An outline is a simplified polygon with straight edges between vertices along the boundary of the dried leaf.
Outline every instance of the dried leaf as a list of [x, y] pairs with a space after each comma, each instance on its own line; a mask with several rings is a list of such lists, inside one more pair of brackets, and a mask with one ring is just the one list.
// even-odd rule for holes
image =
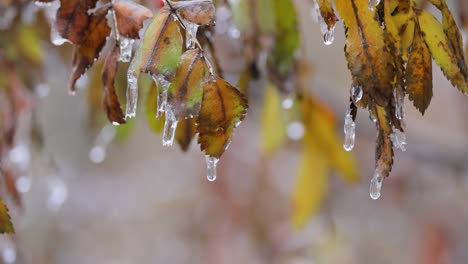
[[99, 56], [101, 51], [105, 44], [107, 38], [111, 31], [110, 27], [108, 26], [106, 16], [111, 6], [107, 5], [96, 10], [90, 18], [88, 28], [83, 34], [82, 38], [75, 49], [73, 64], [73, 71], [70, 82], [70, 87], [71, 91], [75, 91], [75, 84], [79, 77], [84, 74], [87, 69], [91, 67]]
[[142, 42], [135, 56], [135, 61], [134, 70], [139, 73], [140, 72], [148, 73], [153, 76], [163, 76], [169, 81], [172, 79], [181, 57], [183, 40], [179, 27], [170, 10], [163, 8], [159, 12], [153, 19], [146, 30], [143, 37]]
[[15, 232], [7, 207], [1, 198], [0, 199], [0, 233], [5, 234], [5, 233], [10, 234], [16, 233]]
[[213, 24], [215, 19], [215, 6], [211, 0], [194, 0], [190, 1], [184, 1], [174, 2], [172, 5], [178, 14], [183, 20], [200, 25], [206, 25]]
[[368, 10], [368, 1], [344, 0], [336, 0], [336, 7], [346, 27], [346, 43], [345, 50], [348, 66], [352, 74], [354, 86], [362, 86], [364, 93], [364, 97], [360, 102], [365, 105], [369, 99], [380, 105], [384, 106], [389, 102], [392, 97], [393, 92], [392, 83], [394, 79], [394, 69], [393, 60], [388, 47], [384, 41], [384, 31], [380, 26], [379, 22], [376, 18], [376, 8], [372, 11]]
[[103, 101], [106, 111], [108, 119], [114, 124], [125, 124], [125, 117], [122, 111], [120, 102], [116, 93], [114, 84], [115, 78], [118, 68], [118, 59], [120, 55], [120, 51], [119, 46], [115, 45], [113, 49], [106, 58], [102, 74], [102, 78], [104, 89]]
[[173, 81], [169, 87], [168, 92], [168, 100], [167, 102], [175, 116], [179, 120], [190, 118], [197, 116], [200, 110], [203, 94], [203, 83], [208, 72], [206, 66], [201, 50], [197, 48], [186, 51], [182, 56], [180, 63]]
[[126, 37], [126, 38], [137, 39], [139, 38], [139, 31], [143, 26], [143, 21], [153, 16], [152, 12], [147, 8], [141, 5], [131, 1], [119, 1], [113, 4], [113, 8], [114, 8], [118, 31], [120, 35]]
[[261, 114], [261, 125], [260, 136], [261, 148], [265, 154], [271, 154], [283, 146], [287, 138], [286, 135], [286, 124], [283, 117], [284, 113], [281, 107], [281, 101], [276, 87], [269, 81], [266, 88], [262, 111]]
[[460, 61], [444, 31], [441, 25], [433, 15], [424, 10], [418, 10], [417, 15], [422, 35], [435, 61], [440, 67], [442, 71], [449, 81], [463, 93], [468, 93], [468, 83], [461, 68], [459, 67]]
[[416, 24], [414, 35], [414, 40], [410, 51], [406, 70], [407, 92], [409, 94], [409, 98], [417, 109], [423, 114], [429, 105], [433, 96], [432, 87], [432, 61], [430, 52], [420, 33], [419, 25]]
[[89, 25], [92, 17], [88, 14], [88, 10], [94, 8], [98, 0], [60, 0], [60, 7], [57, 12], [56, 19], [54, 26], [58, 31], [62, 37], [69, 40], [75, 44], [80, 44], [83, 38], [88, 34], [89, 30]]
[[234, 128], [236, 128], [245, 117], [248, 106], [245, 96], [234, 87], [224, 80], [217, 77], [213, 77], [204, 84], [203, 100], [197, 123], [197, 130], [199, 134], [198, 142], [201, 146], [202, 151], [205, 151], [205, 154], [214, 157], [220, 157], [228, 146], [232, 137]]
[[184, 152], [186, 152], [190, 146], [190, 144], [192, 140], [196, 133], [196, 130], [195, 119], [191, 118], [193, 119], [186, 119], [179, 122], [176, 131], [175, 138], [179, 144], [179, 145]]

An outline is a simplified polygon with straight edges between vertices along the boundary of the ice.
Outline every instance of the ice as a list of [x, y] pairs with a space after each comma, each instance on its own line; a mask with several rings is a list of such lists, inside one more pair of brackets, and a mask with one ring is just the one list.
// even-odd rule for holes
[[208, 155], [205, 156], [207, 168], [207, 177], [208, 181], [212, 182], [216, 180], [217, 176], [217, 164], [219, 161], [219, 159]]
[[120, 50], [120, 56], [118, 60], [125, 63], [130, 61], [130, 60], [132, 56], [132, 52], [133, 44], [135, 40], [133, 39], [126, 38], [122, 37], [121, 36], [119, 40]]
[[348, 110], [345, 117], [344, 124], [344, 131], [345, 137], [343, 146], [346, 151], [350, 151], [354, 148], [355, 142], [355, 130], [356, 126], [351, 114], [351, 110]]
[[166, 105], [165, 114], [165, 121], [163, 134], [162, 145], [165, 146], [172, 146], [174, 141], [175, 133], [175, 132], [177, 128], [178, 121], [176, 118], [175, 114], [172, 109], [169, 105]]
[[192, 23], [187, 22], [185, 25], [186, 25], [186, 48], [189, 49], [193, 49], [196, 47], [197, 39], [197, 33], [199, 26], [198, 24]]

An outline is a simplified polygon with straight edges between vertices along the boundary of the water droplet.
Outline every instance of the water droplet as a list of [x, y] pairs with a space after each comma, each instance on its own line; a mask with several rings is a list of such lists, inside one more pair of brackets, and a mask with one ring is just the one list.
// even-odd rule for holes
[[217, 164], [219, 161], [219, 159], [214, 157], [211, 157], [207, 155], [205, 156], [207, 168], [207, 177], [208, 181], [212, 182], [216, 180], [217, 176]]
[[166, 105], [165, 114], [165, 121], [163, 134], [162, 145], [165, 146], [172, 146], [174, 141], [175, 133], [177, 127], [178, 121], [176, 118], [174, 113], [169, 105]]
[[333, 44], [334, 40], [334, 27], [332, 27], [323, 34], [323, 41], [325, 45], [329, 45]]
[[29, 191], [31, 188], [31, 181], [30, 177], [26, 176], [22, 176], [17, 179], [16, 180], [15, 185], [18, 192], [23, 193], [29, 192]]
[[383, 182], [383, 178], [381, 174], [377, 168], [370, 183], [370, 197], [375, 200], [379, 199], [379, 198], [381, 195], [381, 190]]
[[289, 124], [287, 128], [287, 134], [290, 139], [295, 140], [299, 140], [304, 136], [305, 132], [304, 126], [301, 122], [297, 121], [294, 121]]
[[355, 142], [355, 130], [356, 126], [355, 123], [352, 118], [351, 111], [352, 110], [348, 110], [345, 117], [344, 124], [344, 131], [345, 137], [343, 146], [346, 151], [350, 151], [354, 148]]
[[186, 22], [186, 48], [189, 49], [193, 49], [196, 47], [197, 37], [197, 33], [199, 26], [198, 24], [188, 22], [187, 24]]
[[25, 144], [19, 144], [14, 147], [14, 148], [10, 150], [9, 154], [9, 158], [11, 162], [21, 170], [24, 170], [29, 166], [30, 162], [30, 154], [29, 147]]
[[68, 196], [68, 190], [67, 186], [63, 180], [56, 176], [50, 176], [48, 180], [48, 184], [49, 194], [47, 202], [47, 206], [49, 210], [54, 211], [58, 210], [63, 204], [66, 200]]
[[402, 88], [397, 87], [394, 91], [395, 103], [395, 115], [397, 119], [402, 120], [404, 117], [404, 100], [405, 94]]
[[294, 100], [292, 96], [288, 96], [284, 98], [282, 102], [282, 108], [286, 110], [292, 108], [294, 104]]
[[120, 37], [119, 41], [120, 49], [120, 54], [119, 61], [124, 62], [124, 63], [129, 62], [132, 56], [132, 51], [134, 40], [135, 39], [123, 38], [125, 37]]
[[136, 74], [134, 70], [134, 65], [136, 62], [136, 58], [134, 58], [131, 63], [128, 69], [127, 76], [127, 80], [128, 84], [127, 89], [127, 97], [126, 114], [126, 118], [132, 118], [136, 116], [137, 107], [138, 93], [138, 79]]
[[352, 101], [355, 103], [359, 102], [362, 99], [363, 95], [363, 90], [361, 86], [359, 85], [353, 85], [351, 88], [350, 92]]
[[391, 141], [392, 141], [395, 148], [399, 149], [404, 152], [406, 149], [405, 145], [407, 144], [406, 141], [406, 137], [405, 133], [394, 127], [392, 128], [393, 132], [390, 136]]

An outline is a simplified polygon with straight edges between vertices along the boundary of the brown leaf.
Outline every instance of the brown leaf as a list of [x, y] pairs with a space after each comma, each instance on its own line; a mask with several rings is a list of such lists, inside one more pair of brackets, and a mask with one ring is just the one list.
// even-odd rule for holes
[[376, 169], [383, 178], [388, 177], [393, 165], [393, 159], [394, 155], [393, 148], [393, 144], [390, 137], [392, 133], [392, 129], [388, 117], [389, 113], [386, 112], [385, 108], [377, 105], [374, 109], [377, 120], [378, 135], [377, 139], [376, 156]]
[[432, 62], [431, 55], [427, 46], [422, 37], [418, 24], [416, 23], [413, 43], [410, 49], [406, 71], [407, 93], [409, 94], [409, 98], [417, 109], [423, 114], [429, 105], [433, 96], [432, 87]]
[[248, 107], [246, 97], [234, 87], [224, 80], [220, 78], [212, 76], [204, 85], [204, 89], [202, 105], [197, 122], [197, 130], [199, 133], [198, 141], [202, 150], [207, 155], [218, 158], [222, 155], [229, 144], [235, 127], [237, 127], [244, 118]]
[[318, 0], [317, 2], [319, 6], [320, 15], [321, 15], [327, 25], [327, 27], [329, 30], [333, 28], [338, 20], [336, 16], [332, 5], [330, 0]]
[[60, 0], [60, 7], [57, 12], [56, 19], [54, 26], [58, 31], [62, 37], [71, 41], [72, 43], [77, 44], [81, 43], [82, 40], [86, 34], [91, 18], [92, 17], [88, 14], [88, 10], [94, 8], [98, 0]]
[[100, 53], [106, 42], [106, 40], [109, 35], [111, 30], [107, 23], [106, 15], [110, 9], [111, 5], [105, 5], [94, 12], [90, 19], [89, 24], [80, 42], [74, 50], [73, 71], [70, 82], [70, 90], [75, 92], [75, 83], [84, 72], [93, 65], [94, 61], [98, 58]]
[[127, 38], [138, 39], [139, 37], [139, 31], [143, 26], [143, 21], [153, 16], [152, 12], [147, 8], [141, 5], [131, 1], [119, 1], [113, 4], [115, 13], [117, 24], [118, 31], [120, 35]]
[[183, 1], [175, 2], [171, 4], [181, 18], [186, 21], [200, 25], [206, 25], [213, 24], [215, 17], [215, 6], [211, 0], [204, 1]]
[[118, 67], [118, 60], [120, 53], [119, 47], [116, 45], [112, 51], [107, 57], [105, 61], [103, 70], [102, 74], [102, 78], [104, 87], [104, 92], [103, 101], [109, 121], [110, 121], [114, 124], [124, 124], [125, 120], [118, 97], [115, 90], [114, 84], [117, 71]]
[[198, 49], [187, 50], [182, 56], [180, 63], [173, 81], [169, 87], [168, 92], [168, 99], [167, 103], [171, 106], [171, 109], [177, 119], [180, 120], [197, 116], [200, 110], [201, 106], [203, 90], [203, 82], [208, 72], [206, 66], [201, 50], [197, 48]]
[[180, 121], [177, 126], [175, 137], [181, 148], [184, 152], [187, 151], [194, 136], [195, 136], [196, 130], [195, 119], [186, 119], [181, 121]]

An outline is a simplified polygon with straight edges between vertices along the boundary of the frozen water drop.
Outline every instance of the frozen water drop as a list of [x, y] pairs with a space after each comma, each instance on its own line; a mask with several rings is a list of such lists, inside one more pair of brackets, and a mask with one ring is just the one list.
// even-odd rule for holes
[[351, 96], [352, 101], [355, 103], [359, 102], [362, 99], [363, 95], [363, 90], [361, 86], [359, 85], [353, 85], [350, 90]]
[[174, 113], [171, 108], [167, 105], [166, 106], [165, 117], [165, 121], [163, 134], [162, 145], [165, 146], [172, 146], [174, 141], [175, 133], [177, 127], [178, 121], [176, 118]]
[[305, 132], [304, 126], [301, 122], [297, 121], [294, 121], [289, 124], [287, 128], [287, 134], [290, 139], [295, 140], [299, 140], [304, 136]]
[[207, 168], [207, 177], [208, 181], [212, 182], [216, 180], [217, 176], [217, 164], [219, 161], [219, 159], [214, 157], [211, 157], [207, 155], [205, 156]]
[[381, 174], [377, 168], [376, 171], [374, 174], [370, 184], [370, 197], [375, 200], [379, 199], [379, 198], [381, 195], [381, 190], [383, 182], [383, 178]]
[[125, 63], [130, 61], [132, 55], [132, 51], [134, 40], [132, 39], [122, 37], [121, 36], [119, 40], [120, 50], [120, 54], [119, 61], [123, 62]]
[[132, 118], [136, 116], [137, 107], [138, 93], [138, 79], [134, 70], [135, 58], [134, 58], [131, 63], [128, 69], [127, 76], [127, 80], [128, 84], [127, 89], [127, 97], [126, 114], [126, 118]]
[[105, 160], [106, 156], [106, 149], [102, 146], [95, 146], [90, 150], [89, 155], [89, 159], [94, 163], [99, 164], [97, 163], [101, 163]]
[[323, 34], [323, 41], [325, 45], [329, 45], [333, 44], [334, 40], [334, 27], [332, 27]]
[[344, 124], [344, 131], [345, 137], [343, 146], [346, 151], [350, 151], [354, 148], [355, 142], [355, 130], [356, 126], [351, 114], [351, 110], [348, 110], [345, 117]]
[[406, 137], [405, 133], [394, 127], [393, 128], [393, 132], [390, 136], [391, 141], [392, 141], [395, 148], [399, 149], [404, 152], [405, 150], [406, 152]]
[[16, 189], [21, 193], [28, 193], [31, 188], [31, 181], [30, 177], [26, 176], [22, 176], [18, 178], [15, 183]]
[[394, 89], [395, 105], [395, 115], [397, 119], [402, 120], [404, 117], [404, 99], [405, 95], [404, 90], [398, 87]]
[[48, 184], [49, 194], [47, 202], [47, 206], [49, 210], [54, 211], [58, 210], [63, 204], [66, 200], [68, 196], [68, 190], [67, 186], [63, 180], [56, 176], [51, 176], [48, 180]]
[[200, 26], [194, 23], [186, 23], [186, 48], [189, 49], [194, 49], [196, 45], [197, 39], [197, 32], [199, 27]]

